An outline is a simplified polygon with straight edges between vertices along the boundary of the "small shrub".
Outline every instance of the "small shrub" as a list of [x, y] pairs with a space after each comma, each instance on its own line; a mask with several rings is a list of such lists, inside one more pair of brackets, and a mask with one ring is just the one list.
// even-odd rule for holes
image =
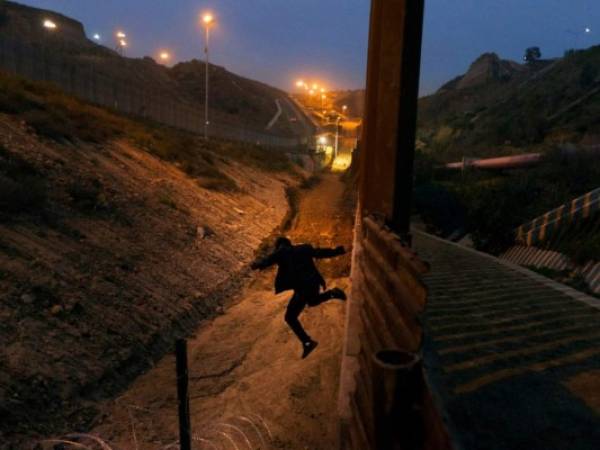
[[172, 209], [177, 210], [177, 205], [171, 196], [167, 193], [163, 193], [158, 197], [159, 203], [160, 203]]
[[5, 213], [34, 213], [42, 211], [46, 203], [46, 187], [42, 180], [36, 177], [24, 177], [16, 180], [0, 175], [0, 214]]
[[219, 192], [239, 192], [241, 191], [238, 185], [233, 179], [226, 175], [221, 173], [219, 177], [206, 178], [200, 177], [198, 181], [198, 185], [206, 189], [207, 189]]
[[21, 116], [24, 121], [35, 131], [38, 136], [50, 139], [58, 142], [65, 141], [72, 141], [75, 136], [74, 130], [72, 130], [68, 119], [57, 111], [50, 112], [37, 109], [35, 109], [24, 112]]
[[68, 192], [76, 207], [85, 211], [91, 211], [100, 209], [104, 209], [106, 203], [103, 198], [102, 193], [102, 184], [97, 180], [88, 181], [78, 180], [69, 185]]
[[15, 155], [0, 147], [0, 214], [5, 213], [13, 214], [18, 213], [38, 213], [43, 211], [47, 198], [45, 181], [42, 175], [30, 164], [17, 155]]

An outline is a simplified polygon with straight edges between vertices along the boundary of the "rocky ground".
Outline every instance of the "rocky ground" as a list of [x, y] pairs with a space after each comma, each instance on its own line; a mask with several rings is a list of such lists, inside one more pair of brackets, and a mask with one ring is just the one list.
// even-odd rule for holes
[[[224, 314], [202, 325], [189, 342], [190, 386], [190, 401], [195, 449], [261, 448], [327, 450], [337, 448], [336, 401], [341, 355], [345, 308], [343, 302], [335, 301], [305, 311], [300, 318], [307, 330], [319, 343], [318, 348], [305, 360], [300, 359], [301, 347], [282, 319], [290, 293], [274, 295], [272, 289], [273, 271], [256, 274], [232, 299]], [[178, 439], [174, 357], [169, 355], [136, 381], [126, 392], [114, 401], [105, 404], [104, 415], [93, 432], [119, 449], [163, 449]], [[290, 230], [290, 238], [322, 246], [345, 245], [349, 251], [352, 239], [352, 203], [344, 195], [345, 185], [336, 174], [324, 175], [320, 183], [302, 196], [299, 205], [299, 213]], [[350, 260], [349, 254], [343, 257], [324, 261], [320, 266], [330, 285], [347, 288]]]
[[[29, 129], [9, 116], [0, 115], [0, 186], [4, 211], [0, 211], [0, 448], [22, 448], [23, 440], [75, 428], [87, 429], [96, 421], [98, 401], [117, 394], [139, 373], [153, 365], [157, 357], [171, 350], [173, 339], [193, 331], [201, 319], [213, 316], [219, 307], [218, 299], [235, 287], [261, 241], [280, 225], [287, 211], [286, 187], [299, 183], [298, 176], [287, 172], [268, 172], [215, 155], [217, 169], [235, 182], [236, 189], [208, 189], [176, 167], [122, 140], [108, 144], [58, 143], [38, 139]], [[17, 178], [26, 184], [18, 186], [13, 182]]]

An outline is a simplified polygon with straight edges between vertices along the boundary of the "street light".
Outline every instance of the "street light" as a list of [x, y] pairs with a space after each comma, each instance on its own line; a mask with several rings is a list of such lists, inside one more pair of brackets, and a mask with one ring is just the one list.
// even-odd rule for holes
[[93, 35], [93, 39], [97, 41], [100, 41], [101, 39], [101, 38], [100, 34], [96, 33]]
[[57, 28], [57, 24], [51, 20], [49, 19], [45, 19], [43, 23], [43, 25], [46, 29], [53, 30]]
[[170, 53], [166, 51], [162, 51], [161, 53], [160, 51], [159, 57], [161, 61], [165, 62], [165, 63], [169, 61], [171, 57]]
[[336, 121], [336, 133], [335, 138], [334, 155], [334, 159], [337, 158], [338, 154], [339, 138], [339, 125], [341, 118], [342, 117], [338, 115]]
[[299, 88], [300, 88], [304, 87], [304, 83], [305, 84], [303, 80], [299, 80], [296, 82], [296, 86]]
[[204, 136], [207, 141], [208, 138], [209, 114], [209, 47], [209, 33], [210, 27], [214, 22], [214, 16], [210, 13], [205, 13], [202, 17], [202, 21], [204, 25], [205, 29], [205, 96], [205, 119]]
[[124, 56], [124, 51], [127, 46], [126, 35], [123, 31], [118, 31], [115, 33], [116, 41], [116, 45], [115, 50], [122, 56]]

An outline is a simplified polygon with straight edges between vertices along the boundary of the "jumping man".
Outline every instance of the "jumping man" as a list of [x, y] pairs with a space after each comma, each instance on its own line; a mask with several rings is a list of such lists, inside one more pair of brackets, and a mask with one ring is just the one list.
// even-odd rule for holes
[[[289, 239], [284, 237], [278, 237], [275, 243], [275, 250], [269, 255], [252, 263], [251, 268], [255, 270], [263, 270], [277, 263], [278, 270], [275, 280], [275, 293], [293, 289], [294, 293], [289, 302], [285, 315], [286, 322], [302, 343], [303, 349], [302, 358], [306, 358], [318, 345], [306, 332], [298, 319], [299, 316], [306, 306], [313, 307], [331, 299], [347, 300], [343, 290], [337, 288], [326, 290], [326, 282], [315, 266], [313, 259], [331, 258], [345, 254], [344, 246], [339, 246], [334, 249], [324, 248], [315, 248], [308, 244], [293, 245]], [[324, 292], [319, 292], [322, 286]]]

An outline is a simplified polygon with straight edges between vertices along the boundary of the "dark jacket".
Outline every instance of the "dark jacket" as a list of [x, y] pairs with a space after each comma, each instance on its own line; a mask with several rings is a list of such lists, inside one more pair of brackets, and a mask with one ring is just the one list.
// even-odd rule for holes
[[278, 293], [292, 289], [296, 289], [312, 285], [324, 285], [325, 281], [315, 266], [313, 259], [318, 259], [329, 258], [341, 255], [345, 253], [344, 247], [339, 247], [335, 249], [323, 248], [315, 248], [308, 244], [302, 244], [303, 245], [287, 246], [281, 247], [266, 257], [255, 261], [251, 266], [255, 269], [264, 269], [276, 264], [278, 265], [278, 271], [275, 280], [275, 292]]

